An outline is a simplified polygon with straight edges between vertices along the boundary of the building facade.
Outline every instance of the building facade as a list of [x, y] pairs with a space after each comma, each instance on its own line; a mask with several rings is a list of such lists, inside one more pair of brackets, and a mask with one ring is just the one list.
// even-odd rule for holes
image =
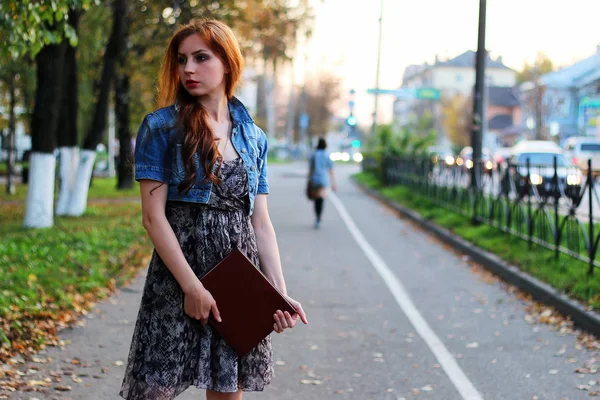
[[[600, 45], [598, 45], [595, 53], [589, 57], [565, 68], [541, 76], [537, 85], [533, 82], [525, 82], [520, 87], [520, 94], [523, 105], [523, 122], [526, 136], [534, 136], [536, 131], [536, 106], [538, 110], [538, 118], [541, 118], [542, 126], [541, 133], [546, 137], [554, 137], [561, 142], [572, 136], [584, 135], [589, 136], [600, 136]], [[541, 105], [534, 102], [536, 89], [538, 91]]]
[[[436, 122], [436, 129], [438, 133], [438, 142], [442, 145], [450, 145], [442, 123], [443, 114], [442, 107], [443, 100], [449, 100], [459, 95], [466, 99], [472, 97], [475, 81], [475, 66], [476, 52], [469, 50], [451, 59], [442, 61], [437, 58], [433, 64], [411, 65], [405, 69], [402, 82], [402, 88], [432, 88], [440, 90], [441, 99], [439, 101], [408, 99], [397, 99], [394, 103], [394, 122], [400, 126], [405, 126], [419, 119], [422, 114], [428, 111], [432, 113]], [[511, 89], [516, 85], [516, 72], [504, 64], [501, 57], [493, 59], [488, 54], [486, 62], [486, 83], [488, 87]], [[493, 110], [488, 111], [488, 119], [496, 116], [495, 125], [501, 119], [496, 115], [501, 114], [514, 116], [515, 112], [511, 102], [510, 110], [506, 109]], [[499, 125], [505, 125], [506, 118], [504, 117]], [[489, 143], [495, 143], [497, 139], [493, 138]], [[505, 104], [498, 104], [499, 107], [505, 107]], [[484, 141], [486, 141], [486, 132], [484, 132]]]

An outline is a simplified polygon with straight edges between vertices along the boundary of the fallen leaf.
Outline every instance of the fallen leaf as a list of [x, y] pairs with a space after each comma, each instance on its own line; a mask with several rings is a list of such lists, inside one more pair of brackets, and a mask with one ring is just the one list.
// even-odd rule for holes
[[300, 382], [303, 384], [320, 385], [324, 383], [320, 380], [316, 380], [302, 379]]
[[48, 383], [42, 380], [31, 380], [27, 382], [27, 385], [31, 387], [40, 386], [48, 386]]

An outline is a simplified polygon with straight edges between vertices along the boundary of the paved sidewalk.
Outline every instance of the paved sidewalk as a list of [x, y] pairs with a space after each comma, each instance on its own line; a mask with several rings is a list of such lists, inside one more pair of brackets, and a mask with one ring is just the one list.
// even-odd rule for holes
[[[459, 383], [451, 379], [439, 356], [442, 347], [482, 396], [468, 400], [570, 400], [589, 399], [590, 393], [599, 388], [595, 361], [600, 355], [582, 348], [571, 333], [556, 331], [552, 326], [534, 323], [526, 311], [527, 303], [504, 285], [476, 268], [463, 258], [358, 190], [348, 179], [355, 167], [338, 167], [339, 185], [338, 197], [359, 231], [402, 285], [420, 315], [441, 342], [432, 350], [421, 332], [413, 326], [414, 316], [407, 317], [363, 250], [352, 235], [331, 200], [326, 202], [322, 228], [316, 232], [312, 227], [311, 204], [304, 199], [304, 164], [271, 167], [269, 207], [276, 229], [290, 294], [302, 302], [307, 312], [310, 324], [274, 337], [276, 378], [262, 395], [250, 393], [243, 397], [250, 400], [326, 400], [330, 399], [379, 400], [419, 399], [460, 400]], [[42, 360], [52, 357], [49, 363], [32, 363], [22, 367], [25, 371], [33, 365], [39, 372], [29, 371], [32, 381], [52, 376], [53, 386], [45, 393], [13, 393], [11, 399], [117, 399], [144, 279], [141, 275], [130, 285], [108, 300], [100, 304], [84, 319], [85, 325], [61, 332], [61, 338], [69, 343], [62, 349], [53, 348], [38, 356]], [[203, 399], [202, 391], [190, 389], [177, 399]], [[72, 389], [64, 392], [56, 391], [56, 376]]]

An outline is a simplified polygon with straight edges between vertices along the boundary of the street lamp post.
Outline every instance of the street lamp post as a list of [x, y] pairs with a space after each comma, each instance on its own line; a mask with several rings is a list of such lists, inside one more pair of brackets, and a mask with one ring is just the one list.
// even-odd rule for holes
[[[381, 55], [382, 33], [382, 28], [383, 6], [384, 0], [381, 0], [380, 7], [379, 25], [378, 48], [376, 70], [376, 76], [375, 87], [377, 91], [379, 90], [380, 63]], [[373, 118], [372, 127], [372, 132], [374, 135], [377, 123], [378, 101], [378, 92], [375, 91]]]
[[473, 167], [471, 170], [471, 187], [477, 189], [481, 189], [482, 167], [482, 130], [485, 123], [484, 118], [484, 89], [486, 52], [485, 45], [486, 6], [486, 0], [480, 0], [478, 35], [478, 45], [476, 57], [476, 73], [471, 134], [471, 144], [473, 151], [472, 155], [473, 161]]

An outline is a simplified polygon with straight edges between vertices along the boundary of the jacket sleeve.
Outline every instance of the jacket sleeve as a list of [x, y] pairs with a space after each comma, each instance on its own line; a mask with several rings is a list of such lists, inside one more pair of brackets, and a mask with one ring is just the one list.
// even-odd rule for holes
[[166, 183], [170, 180], [171, 169], [168, 163], [168, 136], [162, 132], [154, 119], [152, 114], [148, 114], [142, 123], [137, 134], [134, 157], [135, 163], [135, 179], [138, 181], [144, 179], [152, 180]]
[[258, 141], [259, 148], [258, 183], [258, 187], [257, 194], [269, 194], [269, 186], [267, 178], [267, 165], [268, 145], [268, 141], [265, 133], [261, 130], [260, 130]]

